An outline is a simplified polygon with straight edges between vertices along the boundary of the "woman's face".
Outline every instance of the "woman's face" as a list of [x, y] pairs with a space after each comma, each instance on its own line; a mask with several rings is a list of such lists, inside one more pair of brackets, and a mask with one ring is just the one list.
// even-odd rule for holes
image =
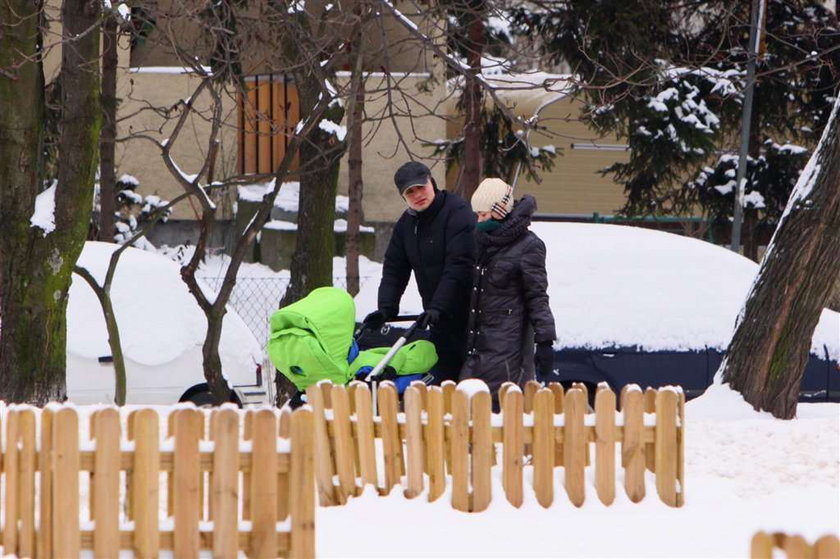
[[477, 217], [477, 222], [482, 222], [486, 221], [490, 219], [494, 219], [498, 221], [501, 221], [505, 218], [497, 212], [493, 211], [479, 211], [475, 212]]

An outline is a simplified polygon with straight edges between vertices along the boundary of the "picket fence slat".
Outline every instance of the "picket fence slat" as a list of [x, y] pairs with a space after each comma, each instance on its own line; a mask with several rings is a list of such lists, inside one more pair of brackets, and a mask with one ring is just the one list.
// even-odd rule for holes
[[351, 411], [347, 391], [344, 386], [333, 386], [331, 393], [334, 414], [334, 419], [332, 423], [334, 427], [335, 453], [336, 470], [339, 482], [337, 498], [340, 505], [345, 503], [349, 497], [355, 494], [355, 466], [354, 449], [350, 417]]
[[411, 499], [416, 497], [421, 493], [423, 484], [424, 457], [423, 446], [423, 427], [421, 421], [421, 415], [423, 403], [423, 398], [419, 388], [412, 386], [405, 391], [404, 397], [405, 415], [407, 430], [406, 438], [407, 486], [404, 493], [407, 498]]
[[93, 484], [90, 490], [93, 497], [92, 516], [96, 526], [93, 545], [94, 553], [96, 557], [116, 557], [119, 551], [119, 500], [112, 497], [119, 494], [120, 482], [120, 440], [121, 430], [119, 414], [115, 409], [104, 409], [96, 412], [91, 419], [93, 436], [96, 446], [93, 474]]
[[[313, 388], [313, 413], [323, 421], [326, 451], [315, 453], [331, 474], [318, 481], [320, 495], [334, 495], [342, 490], [335, 462], [343, 460], [347, 469], [357, 464], [363, 485], [376, 482], [379, 495], [387, 494], [404, 477], [404, 496], [412, 499], [426, 489], [430, 502], [444, 493], [446, 476], [451, 480], [452, 506], [458, 510], [475, 512], [486, 508], [492, 498], [491, 472], [500, 446], [505, 497], [516, 507], [523, 503], [523, 466], [533, 467], [533, 492], [542, 506], [550, 507], [554, 499], [555, 467], [562, 467], [563, 486], [570, 501], [580, 507], [585, 501], [586, 471], [590, 464], [590, 448], [594, 448], [595, 488], [600, 502], [610, 505], [615, 501], [616, 469], [615, 445], [620, 444], [625, 491], [632, 502], [638, 502], [646, 495], [645, 478], [649, 449], [654, 451], [651, 469], [662, 473], [656, 476], [657, 493], [670, 507], [683, 505], [683, 434], [684, 394], [675, 390], [652, 391], [624, 388], [620, 399], [621, 413], [616, 413], [616, 395], [605, 385], [599, 386], [594, 398], [596, 409], [589, 409], [588, 387], [577, 382], [567, 392], [559, 383], [543, 388], [536, 383], [527, 384], [523, 390], [508, 382], [499, 389], [500, 417], [492, 415], [490, 394], [480, 390], [460, 390], [449, 380], [440, 387], [428, 387], [414, 382], [404, 393], [402, 414], [393, 383], [384, 381], [378, 388], [378, 409], [374, 410], [366, 396], [367, 387], [357, 383], [352, 390], [354, 404], [345, 406], [341, 403], [343, 388], [331, 388], [333, 408], [323, 406], [323, 395]], [[653, 401], [653, 412], [646, 416], [645, 404]], [[377, 463], [384, 466], [384, 472], [376, 472]], [[531, 414], [525, 414], [529, 397]]]
[[203, 415], [196, 410], [176, 410], [169, 418], [170, 431], [174, 438], [174, 468], [169, 477], [172, 481], [172, 507], [175, 525], [175, 531], [173, 544], [176, 557], [197, 558], [200, 548], [200, 540], [198, 532], [199, 522], [202, 516], [202, 495], [201, 488], [203, 475], [199, 467], [200, 463], [199, 444], [203, 434]]
[[596, 490], [600, 501], [608, 506], [613, 503], [615, 496], [615, 433], [616, 429], [615, 422], [615, 411], [616, 401], [615, 394], [605, 386], [601, 386], [597, 391], [595, 399], [595, 409], [596, 423], [595, 427], [596, 461], [596, 473], [595, 480]]
[[444, 422], [444, 393], [440, 387], [431, 387], [426, 396], [427, 410], [427, 425], [425, 431], [425, 447], [427, 451], [427, 459], [426, 464], [429, 481], [428, 498], [429, 502], [437, 500], [444, 493], [446, 484], [445, 474], [446, 456]]
[[808, 558], [813, 559], [835, 559], [840, 556], [840, 540], [837, 535], [828, 534], [819, 538], [811, 546], [801, 535], [793, 535], [777, 532], [772, 534], [761, 531], [753, 535], [750, 547], [750, 559], [771, 559], [784, 556], [790, 559]]
[[491, 470], [493, 465], [495, 451], [492, 440], [491, 427], [491, 416], [492, 408], [490, 392], [482, 392], [475, 393], [471, 400], [472, 435], [473, 434], [471, 453], [472, 459], [472, 483], [473, 499], [471, 512], [480, 512], [488, 508], [492, 499], [491, 488]]
[[[82, 550], [91, 550], [94, 556], [115, 557], [128, 550], [138, 557], [156, 557], [168, 549], [177, 557], [198, 557], [202, 550], [212, 550], [216, 557], [234, 557], [242, 553], [252, 557], [314, 556], [314, 445], [312, 412], [305, 410], [280, 414], [282, 428], [278, 428], [277, 413], [271, 409], [244, 413], [243, 421], [251, 424], [249, 446], [241, 447], [239, 412], [228, 408], [211, 414], [212, 438], [205, 439], [205, 413], [195, 409], [174, 410], [161, 432], [160, 416], [153, 410], [138, 410], [128, 415], [128, 428], [122, 433], [118, 409], [104, 408], [90, 415], [90, 441], [80, 441], [79, 416], [74, 408], [61, 407], [16, 409], [9, 407], [4, 423], [6, 443], [0, 461], [4, 483], [3, 545], [6, 553], [30, 557], [78, 556]], [[202, 487], [206, 477], [213, 487], [207, 494], [212, 497], [214, 525], [202, 528]], [[173, 446], [165, 453], [160, 450], [161, 434], [172, 435]], [[83, 516], [80, 499], [89, 491], [89, 515]], [[293, 418], [306, 414], [296, 436], [292, 431]], [[250, 483], [242, 486], [250, 495], [250, 511], [246, 510], [240, 484]], [[292, 532], [278, 527], [278, 521], [289, 517]], [[291, 449], [282, 450], [278, 435], [289, 441]], [[163, 513], [171, 513], [170, 525], [160, 523]], [[10, 500], [17, 513], [6, 517]], [[121, 524], [121, 519], [131, 517], [133, 524]], [[253, 522], [242, 526], [246, 513]], [[35, 530], [36, 512], [41, 526]], [[287, 489], [296, 482], [294, 495]], [[202, 451], [201, 443], [213, 446]], [[93, 449], [79, 450], [91, 444]], [[283, 480], [286, 490], [279, 490]]]
[[508, 501], [515, 507], [520, 508], [523, 502], [523, 489], [524, 437], [523, 416], [524, 400], [522, 392], [517, 389], [513, 390], [508, 390], [502, 400], [503, 420], [503, 485]]

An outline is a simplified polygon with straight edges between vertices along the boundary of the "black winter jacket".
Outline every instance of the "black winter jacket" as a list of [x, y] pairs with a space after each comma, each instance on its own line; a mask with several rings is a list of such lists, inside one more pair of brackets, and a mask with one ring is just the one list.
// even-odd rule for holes
[[521, 385], [534, 378], [533, 342], [549, 342], [556, 338], [554, 319], [550, 309], [547, 291], [546, 254], [545, 244], [532, 232], [527, 230], [537, 203], [532, 196], [525, 195], [515, 206], [500, 228], [488, 233], [476, 231], [477, 253], [471, 297], [467, 337], [467, 356], [459, 379], [478, 378], [487, 383], [494, 398], [503, 382], [511, 381]]
[[397, 315], [400, 300], [413, 270], [425, 310], [436, 309], [442, 313], [442, 323], [440, 327], [447, 330], [463, 328], [466, 323], [466, 317], [473, 259], [475, 217], [469, 205], [457, 195], [444, 191], [438, 191], [432, 204], [425, 211], [406, 210], [395, 225], [384, 259], [383, 274], [378, 293], [378, 308], [393, 315]]

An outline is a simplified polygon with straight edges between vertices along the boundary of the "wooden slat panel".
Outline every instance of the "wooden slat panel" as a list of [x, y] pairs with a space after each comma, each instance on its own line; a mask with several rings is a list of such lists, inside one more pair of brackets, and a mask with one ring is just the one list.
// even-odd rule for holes
[[677, 465], [678, 461], [677, 420], [679, 398], [675, 391], [664, 389], [657, 393], [655, 402], [656, 412], [655, 472], [657, 492], [664, 503], [670, 506], [677, 506]]
[[19, 493], [18, 489], [19, 481], [19, 452], [18, 448], [20, 412], [13, 408], [7, 413], [6, 426], [6, 444], [3, 463], [5, 480], [5, 489], [3, 539], [4, 553], [16, 554], [18, 550], [18, 525]]
[[119, 412], [114, 408], [98, 410], [92, 418], [92, 433], [96, 446], [93, 474], [93, 485], [91, 489], [93, 496], [92, 516], [96, 527], [93, 545], [95, 557], [116, 557], [119, 552], [119, 507], [120, 481], [120, 449], [121, 429]]
[[428, 501], [435, 501], [442, 495], [446, 487], [445, 470], [446, 454], [444, 440], [444, 395], [440, 387], [432, 386], [428, 391], [426, 404], [427, 408], [426, 447], [428, 456], [427, 463], [429, 482]]
[[588, 440], [584, 426], [584, 416], [588, 404], [585, 392], [578, 388], [572, 388], [565, 394], [564, 446], [565, 487], [571, 502], [576, 506], [582, 506], [585, 496], [584, 473], [588, 448]]
[[405, 492], [405, 496], [410, 499], [416, 497], [422, 492], [423, 486], [424, 457], [423, 440], [423, 429], [421, 416], [422, 410], [422, 395], [419, 388], [411, 386], [404, 392], [404, 403], [406, 426], [406, 446], [407, 486]]
[[[281, 77], [275, 76], [271, 84], [272, 90], [272, 105], [271, 109], [272, 123], [272, 168], [276, 170], [285, 155], [287, 139], [286, 138], [287, 126], [286, 117], [286, 85]], [[352, 396], [350, 400], [352, 403]]]
[[135, 456], [131, 488], [135, 525], [134, 551], [137, 556], [144, 558], [153, 558], [159, 556], [159, 528], [158, 524], [159, 490], [160, 481], [159, 476], [159, 416], [154, 410], [146, 409], [133, 413], [133, 430], [132, 435], [135, 441]]
[[339, 482], [338, 500], [339, 504], [344, 504], [349, 497], [355, 494], [355, 477], [354, 460], [355, 450], [353, 442], [352, 429], [350, 418], [350, 408], [347, 391], [344, 386], [333, 386], [332, 391], [334, 442], [335, 463]]
[[333, 483], [334, 470], [332, 460], [327, 458], [331, 456], [331, 445], [328, 432], [325, 412], [324, 393], [322, 388], [329, 385], [322, 383], [308, 386], [306, 393], [307, 400], [313, 411], [314, 433], [316, 448], [316, 477], [320, 506], [331, 506], [337, 504], [336, 492]]
[[595, 483], [598, 496], [602, 503], [608, 506], [613, 503], [615, 496], [615, 479], [616, 475], [615, 464], [615, 393], [603, 386], [597, 390], [595, 401], [595, 415], [596, 423], [595, 427], [596, 445], [596, 470]]
[[79, 432], [78, 415], [74, 409], [64, 408], [57, 412], [54, 417], [53, 436], [52, 468], [53, 480], [53, 511], [58, 522], [53, 522], [53, 550], [56, 557], [79, 557], [81, 543], [79, 513]]
[[503, 481], [507, 500], [515, 507], [520, 507], [523, 502], [523, 478], [524, 446], [523, 409], [523, 394], [519, 389], [507, 391], [502, 408], [503, 416]]
[[236, 557], [237, 551], [239, 484], [237, 464], [239, 451], [239, 424], [237, 412], [229, 409], [223, 409], [214, 414], [213, 427], [214, 455], [212, 485], [211, 489], [214, 527], [213, 553], [215, 557]]
[[360, 470], [359, 470], [363, 486], [368, 485], [378, 486], [375, 450], [373, 408], [371, 393], [367, 385], [362, 382], [355, 386], [354, 396], [356, 411], [356, 437], [358, 441], [358, 447]]
[[315, 556], [315, 505], [314, 496], [315, 444], [313, 440], [313, 413], [306, 409], [298, 409], [292, 415], [292, 440], [290, 482], [291, 495], [290, 500], [291, 532], [289, 550], [289, 556], [295, 558], [309, 558]]
[[257, 83], [254, 81], [245, 81], [246, 93], [243, 100], [244, 125], [243, 160], [244, 161], [243, 170], [245, 174], [253, 174], [258, 172], [257, 159], [258, 148], [257, 127], [257, 118], [258, 96]]
[[542, 389], [533, 393], [534, 426], [533, 431], [533, 483], [537, 500], [542, 506], [547, 508], [553, 503], [554, 491], [553, 469], [554, 465], [554, 427], [553, 423], [554, 403], [552, 390]]
[[382, 429], [382, 444], [384, 456], [385, 490], [386, 494], [399, 482], [402, 471], [402, 442], [399, 432], [397, 417], [399, 411], [398, 398], [394, 384], [386, 381], [381, 384], [378, 389], [379, 413]]
[[202, 493], [201, 488], [203, 477], [200, 467], [199, 443], [204, 432], [204, 418], [202, 413], [196, 410], [184, 409], [173, 412], [169, 418], [175, 443], [174, 458], [174, 468], [171, 478], [177, 489], [173, 495], [173, 512], [175, 525], [174, 540], [174, 553], [176, 557], [194, 558], [198, 556], [200, 545], [198, 527], [202, 514]]
[[277, 557], [277, 543], [276, 532], [278, 492], [276, 470], [277, 446], [277, 422], [274, 413], [268, 409], [249, 414], [252, 418], [253, 467], [247, 490], [251, 496], [253, 526], [248, 556], [264, 559]]
[[468, 396], [464, 391], [456, 390], [452, 395], [451, 431], [450, 435], [452, 494], [452, 507], [463, 512], [470, 512], [469, 485], [469, 447], [470, 443], [469, 430], [469, 403]]
[[272, 86], [271, 82], [267, 80], [261, 80], [257, 88], [258, 117], [257, 131], [258, 159], [258, 173], [272, 173], [274, 170], [272, 164], [272, 132], [271, 113], [272, 107], [271, 100]]
[[55, 414], [51, 409], [43, 409], [41, 416], [41, 446], [39, 456], [39, 462], [41, 489], [39, 500], [40, 504], [40, 528], [37, 534], [37, 552], [39, 557], [53, 557], [52, 537], [53, 511], [53, 501], [52, 497], [53, 489], [52, 462], [51, 458], [53, 445], [53, 429]]
[[644, 431], [643, 420], [643, 393], [638, 390], [625, 390], [623, 394], [622, 408], [624, 420], [622, 443], [622, 465], [625, 470], [625, 490], [628, 497], [632, 502], [639, 502], [645, 497], [645, 485], [644, 481], [645, 463], [643, 436]]
[[35, 553], [35, 473], [37, 466], [36, 441], [36, 420], [34, 411], [30, 409], [23, 409], [19, 415], [19, 431], [21, 448], [18, 457], [20, 472], [18, 480], [19, 486], [19, 507], [20, 529], [18, 536], [18, 554], [22, 557], [32, 557]]
[[491, 487], [491, 469], [493, 465], [495, 450], [493, 444], [490, 426], [491, 416], [491, 398], [490, 393], [481, 391], [474, 394], [471, 401], [472, 431], [473, 436], [472, 447], [472, 479], [473, 495], [472, 512], [480, 512], [487, 509], [492, 498]]

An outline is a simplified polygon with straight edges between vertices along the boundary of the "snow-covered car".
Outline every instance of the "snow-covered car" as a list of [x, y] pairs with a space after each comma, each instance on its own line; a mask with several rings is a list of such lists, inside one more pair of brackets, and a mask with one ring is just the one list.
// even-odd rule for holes
[[[542, 381], [583, 382], [592, 387], [605, 380], [616, 390], [629, 383], [655, 387], [680, 384], [689, 398], [702, 394], [712, 381], [733, 333], [735, 321], [759, 268], [756, 263], [719, 246], [693, 238], [637, 227], [596, 224], [536, 222], [530, 227], [546, 244], [550, 303], [555, 319], [558, 338], [555, 344], [555, 375]], [[840, 313], [824, 310], [812, 339], [811, 356], [800, 388], [802, 401], [840, 401]], [[357, 296], [357, 319], [376, 307], [376, 281]], [[401, 314], [415, 314], [423, 309], [412, 280], [401, 304]], [[371, 345], [389, 345], [403, 329], [396, 323], [387, 337], [369, 336]]]
[[[597, 224], [545, 223], [534, 223], [531, 229], [546, 241], [550, 299], [557, 326], [555, 378], [542, 380], [581, 381], [593, 385], [604, 380], [616, 389], [628, 383], [657, 387], [670, 384], [681, 385], [689, 398], [700, 394], [711, 384], [733, 333], [735, 321], [757, 272], [759, 265], [722, 247], [692, 238], [637, 227]], [[810, 359], [801, 386], [800, 399], [810, 401], [840, 400], [840, 370], [836, 369], [840, 352], [840, 314], [826, 309], [812, 338]]]
[[[179, 266], [168, 258], [130, 247], [122, 255], [116, 269], [111, 295], [119, 327], [127, 378], [126, 401], [132, 404], [170, 404], [180, 401], [192, 401], [199, 405], [210, 403], [210, 397], [202, 366], [202, 346], [206, 329], [205, 317], [180, 277]], [[67, 388], [69, 401], [81, 404], [114, 402], [115, 376], [102, 309], [93, 291], [84, 279], [74, 273], [69, 296], [67, 316]], [[239, 404], [262, 403], [269, 401], [268, 375], [263, 375], [264, 349], [235, 311], [230, 308], [225, 316], [219, 349], [223, 373]], [[101, 285], [111, 256], [118, 247], [110, 243], [87, 242], [76, 264], [89, 270]]]

